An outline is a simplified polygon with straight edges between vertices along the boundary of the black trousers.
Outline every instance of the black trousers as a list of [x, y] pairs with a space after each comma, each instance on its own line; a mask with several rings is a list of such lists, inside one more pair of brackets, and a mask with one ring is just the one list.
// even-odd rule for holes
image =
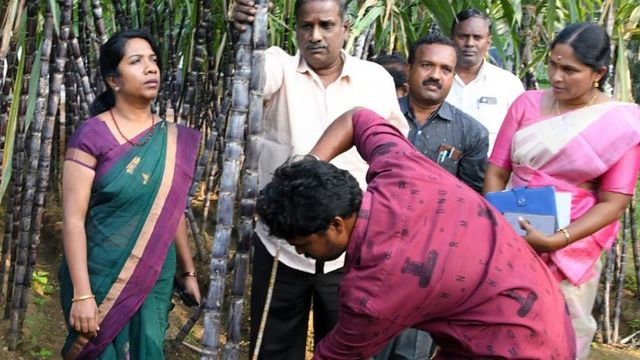
[[[279, 262], [276, 279], [261, 347], [258, 359], [273, 360], [304, 360], [310, 308], [313, 302], [314, 341], [316, 345], [334, 326], [338, 318], [338, 285], [343, 275], [343, 270], [339, 269], [326, 274], [319, 273], [311, 274], [293, 269]], [[251, 352], [254, 350], [262, 314], [266, 298], [273, 261], [273, 257], [268, 252], [257, 235], [254, 239], [254, 253], [252, 277], [250, 322], [251, 326], [250, 336]]]

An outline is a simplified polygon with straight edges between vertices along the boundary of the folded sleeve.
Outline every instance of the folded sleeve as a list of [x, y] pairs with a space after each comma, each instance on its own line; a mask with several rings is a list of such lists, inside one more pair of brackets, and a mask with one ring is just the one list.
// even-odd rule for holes
[[353, 121], [354, 139], [354, 143], [363, 159], [370, 164], [378, 157], [389, 153], [391, 149], [402, 151], [412, 152], [416, 151], [414, 147], [408, 141], [398, 128], [387, 121], [378, 114], [368, 109], [362, 109], [355, 112], [352, 117]]
[[95, 171], [99, 150], [99, 145], [96, 139], [103, 139], [105, 135], [103, 132], [102, 135], [96, 127], [98, 119], [89, 119], [80, 125], [69, 140], [67, 144], [67, 148], [65, 154], [65, 161], [71, 161]]

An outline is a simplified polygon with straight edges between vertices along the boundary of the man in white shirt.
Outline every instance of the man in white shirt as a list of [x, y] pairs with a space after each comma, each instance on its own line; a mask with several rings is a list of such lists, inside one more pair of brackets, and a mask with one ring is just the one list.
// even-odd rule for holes
[[452, 29], [452, 38], [457, 48], [458, 58], [453, 85], [446, 101], [470, 115], [486, 127], [489, 132], [489, 154], [490, 154], [498, 132], [506, 114], [511, 104], [524, 90], [522, 83], [516, 76], [509, 72], [489, 63], [485, 58], [491, 43], [491, 21], [484, 13], [476, 9], [467, 9], [457, 14]]
[[[264, 132], [259, 167], [259, 186], [263, 187], [270, 181], [273, 171], [292, 155], [307, 154], [331, 122], [344, 112], [356, 106], [367, 107], [388, 119], [406, 134], [409, 128], [397, 101], [392, 78], [380, 65], [347, 55], [342, 49], [349, 27], [346, 17], [346, 0], [297, 0], [295, 4], [296, 24], [296, 37], [299, 50], [293, 57], [275, 46], [267, 50], [265, 62], [266, 81], [264, 89]], [[271, 269], [277, 246], [280, 246], [279, 264], [260, 354], [260, 359], [304, 359], [310, 306], [312, 301], [315, 344], [330, 331], [338, 320], [338, 284], [342, 277], [343, 256], [336, 260], [324, 262], [313, 260], [297, 253], [295, 249], [284, 240], [271, 237], [263, 224], [259, 223], [256, 230], [257, 236], [254, 243], [251, 303], [251, 341], [253, 350], [265, 301]], [[353, 149], [334, 160], [333, 164], [348, 171], [356, 177], [362, 189], [366, 188], [365, 176], [367, 169], [367, 163]], [[251, 0], [237, 0], [234, 17], [236, 29], [242, 31], [245, 24], [252, 21], [255, 11]]]

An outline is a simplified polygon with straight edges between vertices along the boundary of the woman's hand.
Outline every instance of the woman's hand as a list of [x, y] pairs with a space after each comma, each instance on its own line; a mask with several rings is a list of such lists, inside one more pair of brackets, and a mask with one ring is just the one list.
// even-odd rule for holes
[[201, 304], [201, 296], [197, 279], [195, 276], [188, 276], [184, 278], [184, 282], [185, 290], [188, 294], [192, 295], [196, 301], [200, 304]]
[[95, 298], [87, 298], [89, 299], [80, 300], [73, 302], [71, 306], [69, 319], [71, 327], [78, 332], [89, 336], [90, 338], [95, 337], [100, 329], [98, 323], [98, 309]]
[[[563, 234], [555, 233], [551, 235], [546, 235], [541, 232], [532, 226], [530, 222], [520, 216], [518, 220], [520, 227], [527, 233], [523, 238], [527, 241], [532, 248], [538, 252], [544, 252], [553, 251], [561, 248], [567, 244]], [[561, 238], [557, 235], [563, 236]]]

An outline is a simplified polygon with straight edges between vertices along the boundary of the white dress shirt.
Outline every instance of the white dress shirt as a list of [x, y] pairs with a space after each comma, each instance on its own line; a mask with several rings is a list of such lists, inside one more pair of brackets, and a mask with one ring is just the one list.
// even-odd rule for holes
[[456, 73], [453, 84], [446, 101], [473, 117], [486, 127], [489, 132], [489, 155], [491, 152], [498, 132], [506, 114], [513, 101], [525, 90], [522, 83], [516, 76], [509, 72], [489, 63], [488, 61], [484, 61], [475, 79], [465, 85], [461, 78]]

